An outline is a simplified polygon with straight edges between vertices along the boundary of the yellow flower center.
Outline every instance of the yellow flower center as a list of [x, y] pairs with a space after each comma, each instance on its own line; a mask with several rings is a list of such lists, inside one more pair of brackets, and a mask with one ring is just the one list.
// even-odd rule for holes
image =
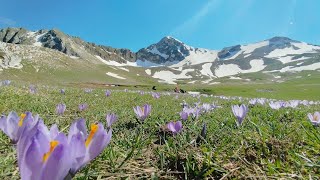
[[97, 124], [91, 124], [91, 130], [89, 135], [85, 143], [85, 146], [88, 147], [91, 142], [93, 137], [97, 131], [99, 127]]
[[314, 115], [313, 120], [316, 121], [319, 119], [318, 115]]
[[50, 148], [48, 152], [43, 155], [43, 162], [46, 162], [48, 158], [49, 158], [51, 154], [59, 143], [60, 142], [53, 140], [55, 141], [51, 141], [50, 144]]
[[18, 125], [20, 128], [23, 124], [23, 120], [25, 119], [26, 115], [27, 114], [21, 114], [20, 116], [20, 120], [19, 120]]

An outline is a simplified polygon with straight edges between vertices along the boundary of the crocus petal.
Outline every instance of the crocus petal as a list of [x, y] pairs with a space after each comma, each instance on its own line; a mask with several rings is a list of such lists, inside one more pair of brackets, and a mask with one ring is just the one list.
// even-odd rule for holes
[[88, 136], [87, 130], [86, 126], [85, 121], [84, 119], [80, 119], [76, 121], [70, 126], [70, 128], [68, 136], [69, 141], [71, 140], [72, 136], [78, 134], [78, 132], [81, 132], [85, 138]]
[[52, 125], [52, 127], [50, 129], [50, 137], [51, 139], [55, 139], [59, 133], [59, 130], [56, 124]]
[[89, 146], [88, 147], [87, 153], [84, 162], [85, 164], [99, 155], [110, 142], [112, 134], [112, 129], [110, 129], [108, 133], [106, 131], [101, 123], [99, 123], [98, 126], [99, 127], [98, 130], [92, 139], [92, 140]]
[[106, 119], [107, 123], [107, 127], [111, 127], [112, 124], [117, 120], [117, 116], [114, 114], [107, 114]]
[[320, 120], [320, 112], [315, 112], [315, 114], [314, 112], [315, 120], [319, 122]]
[[145, 106], [144, 104], [144, 114], [143, 114], [146, 118], [148, 116], [151, 110], [151, 105], [146, 104]]
[[30, 145], [26, 151], [23, 162], [25, 162], [25, 164], [20, 164], [19, 169], [20, 167], [20, 172], [22, 179], [30, 180], [34, 179], [35, 180], [40, 180], [39, 175], [40, 177], [42, 166], [41, 168], [42, 162], [42, 158], [43, 154], [40, 151], [40, 144], [36, 138], [32, 138]]
[[31, 142], [31, 141], [35, 136], [38, 132], [38, 126], [39, 124], [43, 124], [43, 122], [40, 118], [40, 120], [37, 120], [35, 125], [27, 128], [30, 128], [28, 129], [25, 128], [26, 133], [23, 133], [17, 144], [17, 151], [18, 163], [19, 167], [23, 165], [20, 164], [24, 164], [24, 158], [22, 157], [25, 157], [25, 153]]
[[233, 107], [232, 105], [232, 111], [235, 116], [239, 115], [238, 114], [238, 111], [237, 110], [238, 106], [234, 105]]
[[180, 118], [183, 120], [187, 120], [188, 118], [188, 113], [184, 111], [180, 112]]
[[17, 142], [18, 138], [19, 138], [18, 135], [18, 131], [19, 127], [18, 124], [20, 117], [14, 112], [12, 112], [8, 115], [7, 120], [7, 130], [6, 128], [7, 134], [10, 138], [11, 139], [15, 142]]
[[83, 164], [82, 163], [84, 159], [86, 151], [85, 142], [85, 140], [81, 132], [80, 132], [77, 134], [72, 136], [70, 143], [70, 153], [72, 157], [72, 160], [71, 173], [75, 174], [78, 169], [80, 169]]
[[175, 128], [178, 133], [182, 128], [182, 122], [181, 121], [177, 121], [175, 124]]
[[170, 122], [167, 124], [167, 128], [171, 131], [175, 133], [176, 131], [174, 122]]
[[310, 121], [313, 121], [313, 115], [310, 113], [308, 113], [308, 117]]
[[71, 167], [70, 155], [68, 152], [68, 148], [67, 144], [59, 144], [54, 150], [49, 157], [44, 166], [42, 172], [41, 179], [56, 180], [60, 180], [65, 178], [69, 171]]
[[0, 120], [0, 128], [6, 135], [7, 133], [6, 129], [7, 125], [7, 120], [6, 122], [7, 119], [5, 115], [1, 115]]
[[138, 107], [133, 107], [134, 111], [136, 115], [140, 115], [139, 114], [138, 108], [140, 107], [136, 106]]

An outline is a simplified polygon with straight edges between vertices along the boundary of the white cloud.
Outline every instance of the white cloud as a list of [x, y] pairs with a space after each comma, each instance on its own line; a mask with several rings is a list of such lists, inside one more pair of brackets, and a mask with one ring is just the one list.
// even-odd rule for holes
[[215, 8], [217, 8], [220, 2], [220, 0], [209, 0], [205, 5], [190, 18], [186, 20], [186, 21], [179, 25], [171, 31], [170, 35], [176, 36], [182, 33], [189, 32], [193, 31], [202, 19], [208, 15], [208, 13], [212, 12]]
[[16, 24], [17, 23], [13, 20], [5, 17], [0, 17], [0, 24], [7, 25], [11, 26]]

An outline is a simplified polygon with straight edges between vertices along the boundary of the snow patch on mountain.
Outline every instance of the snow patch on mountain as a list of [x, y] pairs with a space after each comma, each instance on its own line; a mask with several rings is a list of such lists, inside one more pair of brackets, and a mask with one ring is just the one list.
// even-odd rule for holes
[[173, 72], [169, 71], [161, 71], [155, 72], [153, 76], [151, 77], [156, 78], [161, 80], [158, 82], [162, 82], [170, 84], [177, 84], [173, 81], [181, 79], [186, 79], [191, 78], [193, 77], [189, 75], [185, 75], [189, 72], [193, 72], [195, 70], [193, 69], [183, 69], [180, 74], [174, 74]]
[[146, 69], [145, 71], [147, 75], [151, 75], [151, 70], [150, 69]]
[[290, 66], [285, 67], [278, 71], [281, 72], [287, 72], [292, 71], [290, 72], [295, 71], [296, 71], [300, 72], [298, 71], [309, 70], [315, 70], [320, 69], [320, 62], [316, 63], [314, 63], [309, 65], [296, 67]]
[[111, 72], [107, 72], [106, 75], [119, 79], [127, 79], [123, 77], [122, 77], [117, 74]]
[[202, 67], [201, 71], [199, 72], [203, 75], [211, 77], [215, 77], [214, 76], [211, 70], [212, 64], [213, 63], [205, 63], [207, 64], [203, 64]]
[[264, 61], [261, 59], [257, 59], [255, 60], [251, 60], [250, 62], [251, 68], [247, 70], [242, 70], [238, 65], [234, 64], [223, 64], [218, 67], [215, 71], [215, 75], [218, 77], [221, 77], [230, 76], [242, 73], [248, 73], [257, 72], [263, 70], [266, 66], [265, 64], [264, 66]]
[[320, 47], [313, 46], [306, 43], [302, 43], [302, 42], [300, 43], [291, 43], [293, 46], [282, 49], [276, 49], [271, 52], [267, 55], [264, 57], [269, 58], [278, 58], [287, 56], [292, 55], [296, 55], [306, 53], [317, 53], [317, 50], [320, 50]]
[[263, 41], [261, 42], [260, 42], [252, 44], [245, 45], [241, 46], [241, 48], [245, 55], [246, 53], [247, 55], [252, 53], [253, 52], [257, 49], [262, 47], [267, 46], [269, 45], [269, 41]]
[[119, 69], [129, 72], [129, 69], [123, 67], [119, 67]]
[[35, 43], [32, 45], [40, 47], [42, 46], [41, 37], [45, 35], [47, 33], [43, 33], [38, 35], [37, 35], [34, 37]]
[[243, 78], [232, 76], [231, 75], [229, 79], [234, 80], [241, 80]]
[[180, 67], [184, 65], [194, 65], [209, 62], [214, 62], [218, 57], [218, 51], [210, 50], [199, 48], [194, 48], [189, 46], [185, 46], [188, 48], [190, 55], [185, 57], [185, 59], [175, 64], [170, 67]]

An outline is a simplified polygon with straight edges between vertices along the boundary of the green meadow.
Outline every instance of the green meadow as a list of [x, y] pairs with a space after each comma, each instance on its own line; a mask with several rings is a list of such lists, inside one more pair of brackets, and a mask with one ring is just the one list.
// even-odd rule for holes
[[[240, 104], [248, 104], [248, 100], [223, 100], [218, 98], [201, 96], [192, 96], [184, 94], [171, 94], [162, 93], [160, 99], [155, 99], [148, 93], [142, 95], [138, 92], [124, 92], [123, 89], [151, 91], [152, 85], [135, 87], [131, 86], [107, 87], [101, 85], [92, 85], [93, 91], [87, 94], [80, 85], [53, 86], [45, 87], [38, 85], [36, 94], [30, 94], [28, 86], [24, 87], [13, 81], [11, 86], [0, 87], [0, 112], [7, 115], [11, 111], [15, 111], [20, 114], [30, 110], [34, 115], [38, 113], [47, 125], [57, 124], [60, 130], [67, 133], [72, 122], [80, 118], [85, 118], [88, 129], [91, 123], [99, 122], [106, 124], [105, 117], [107, 113], [115, 113], [119, 119], [112, 125], [113, 131], [111, 142], [101, 154], [78, 173], [74, 179], [204, 179], [280, 179], [318, 179], [320, 172], [320, 128], [313, 126], [307, 118], [307, 114], [320, 110], [320, 105], [300, 106], [296, 108], [285, 108], [278, 110], [273, 110], [267, 105], [250, 105], [248, 114], [239, 128], [236, 124], [236, 119], [231, 110], [231, 105]], [[280, 99], [298, 99], [319, 100], [319, 85], [316, 78], [310, 79], [305, 85], [294, 82], [261, 84], [228, 83], [211, 87], [196, 85], [190, 86], [181, 84], [181, 88], [191, 91], [200, 91], [204, 93], [218, 95], [252, 97], [264, 97]], [[20, 179], [15, 150], [8, 137], [0, 132], [0, 178], [5, 179]], [[191, 105], [197, 102], [206, 103], [213, 103], [220, 107], [202, 115], [197, 119], [190, 118], [183, 122], [183, 130], [174, 136], [166, 128], [167, 122], [180, 120], [179, 112], [183, 109], [181, 105], [184, 101]], [[137, 120], [133, 110], [133, 106], [141, 106], [147, 103], [152, 106], [151, 115], [142, 123]], [[56, 115], [55, 108], [58, 103], [64, 103], [68, 107], [63, 116]], [[174, 86], [156, 84], [159, 91], [172, 90]], [[85, 111], [79, 112], [78, 105], [82, 103], [87, 103], [89, 107]], [[205, 137], [200, 135], [204, 122], [208, 128]], [[112, 93], [110, 97], [105, 96], [105, 89], [110, 89]], [[62, 86], [66, 91], [65, 96], [59, 92]]]

